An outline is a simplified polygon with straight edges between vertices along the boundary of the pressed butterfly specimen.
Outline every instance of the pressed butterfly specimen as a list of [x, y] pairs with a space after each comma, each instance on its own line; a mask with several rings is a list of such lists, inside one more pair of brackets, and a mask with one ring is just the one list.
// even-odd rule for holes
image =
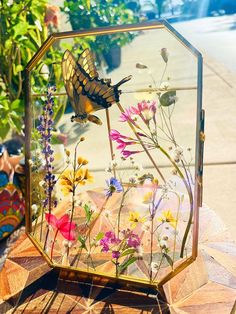
[[107, 79], [100, 79], [94, 63], [94, 59], [92, 53], [89, 49], [85, 49], [80, 55], [77, 61], [69, 50], [66, 50], [63, 56], [62, 65], [62, 73], [65, 85], [65, 88], [69, 98], [69, 100], [75, 112], [75, 116], [72, 116], [71, 121], [82, 123], [89, 121], [99, 125], [103, 124], [97, 116], [90, 114], [96, 111], [108, 108], [114, 103], [118, 103], [121, 92], [118, 87], [131, 79], [131, 76], [127, 76], [115, 85], [111, 85], [111, 80]]

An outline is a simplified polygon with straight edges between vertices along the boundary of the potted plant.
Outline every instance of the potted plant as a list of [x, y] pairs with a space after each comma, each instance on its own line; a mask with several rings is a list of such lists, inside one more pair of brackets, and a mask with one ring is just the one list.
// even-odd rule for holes
[[[62, 9], [68, 16], [68, 19], [71, 24], [73, 30], [79, 30], [112, 25], [116, 25], [134, 23], [139, 22], [138, 13], [128, 8], [130, 3], [118, 0], [104, 0], [99, 2], [83, 0], [79, 2], [74, 0], [66, 0]], [[107, 73], [120, 66], [121, 59], [121, 47], [129, 43], [133, 40], [134, 36], [132, 33], [122, 33], [124, 34], [105, 36], [99, 36], [89, 42], [89, 45], [93, 51], [96, 51], [98, 64], [102, 59], [106, 61], [107, 67]]]

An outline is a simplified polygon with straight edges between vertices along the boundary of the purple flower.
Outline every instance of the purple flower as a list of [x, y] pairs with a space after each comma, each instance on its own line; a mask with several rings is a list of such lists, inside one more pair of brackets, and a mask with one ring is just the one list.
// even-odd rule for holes
[[112, 257], [116, 259], [118, 259], [119, 258], [121, 253], [118, 251], [112, 251]]
[[104, 238], [100, 240], [100, 245], [102, 246], [102, 250], [100, 251], [104, 252], [108, 252], [109, 250], [110, 249], [108, 244], [109, 240], [106, 238]]
[[141, 243], [141, 241], [138, 235], [133, 233], [131, 233], [128, 238], [127, 241], [128, 246], [131, 247], [135, 248], [135, 249], [139, 247]]
[[105, 237], [108, 241], [109, 243], [114, 244], [118, 244], [120, 243], [120, 239], [116, 237], [114, 232], [110, 231], [109, 231], [105, 233]]
[[123, 188], [121, 184], [116, 178], [113, 177], [108, 180], [106, 180], [106, 183], [108, 187], [105, 191], [105, 195], [109, 197], [112, 196], [113, 193], [116, 192], [118, 193], [123, 191]]
[[120, 243], [121, 241], [120, 239], [116, 237], [114, 232], [110, 231], [106, 232], [104, 237], [100, 240], [100, 245], [102, 246], [102, 250], [100, 251], [104, 252], [108, 252], [110, 250], [110, 246], [108, 245], [116, 245]]
[[143, 151], [133, 151], [123, 150], [122, 153], [123, 157], [127, 158], [134, 154], [142, 152]]
[[53, 114], [54, 101], [52, 97], [52, 92], [56, 90], [54, 86], [49, 86], [47, 90], [47, 99], [44, 105], [42, 114], [39, 118], [39, 124], [37, 129], [41, 136], [40, 142], [42, 146], [42, 152], [44, 156], [45, 160], [45, 175], [44, 179], [45, 183], [45, 193], [46, 197], [43, 201], [43, 206], [49, 208], [49, 212], [55, 204], [52, 201], [52, 193], [56, 180], [55, 176], [52, 173], [53, 167], [51, 163], [54, 161], [53, 155], [54, 151], [53, 150], [50, 143], [51, 142], [53, 126], [54, 123], [51, 117]]

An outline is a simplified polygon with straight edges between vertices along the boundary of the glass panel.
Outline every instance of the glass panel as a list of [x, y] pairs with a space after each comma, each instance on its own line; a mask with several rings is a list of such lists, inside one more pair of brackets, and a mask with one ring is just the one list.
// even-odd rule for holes
[[[186, 259], [191, 253], [192, 245], [191, 241], [193, 214], [193, 208], [197, 102], [197, 59], [192, 52], [165, 28], [160, 29], [137, 31], [123, 34], [101, 35], [57, 41], [44, 56], [31, 73], [32, 97], [32, 115], [33, 125], [31, 147], [32, 173], [31, 180], [33, 219], [32, 235], [55, 264], [61, 265], [113, 276], [130, 275], [134, 280], [138, 278], [151, 282], [157, 282], [171, 269], [175, 267], [177, 261]], [[127, 36], [132, 37], [129, 44], [119, 47]], [[38, 88], [40, 80], [44, 80], [45, 88]], [[46, 95], [47, 84], [55, 85], [56, 89], [49, 87]]]

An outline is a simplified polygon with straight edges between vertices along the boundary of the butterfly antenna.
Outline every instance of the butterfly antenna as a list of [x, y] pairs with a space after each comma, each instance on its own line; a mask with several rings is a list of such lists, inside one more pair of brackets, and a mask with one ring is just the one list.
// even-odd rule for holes
[[124, 78], [114, 86], [116, 89], [121, 85], [125, 83], [131, 79], [132, 77], [132, 75], [130, 75]]

